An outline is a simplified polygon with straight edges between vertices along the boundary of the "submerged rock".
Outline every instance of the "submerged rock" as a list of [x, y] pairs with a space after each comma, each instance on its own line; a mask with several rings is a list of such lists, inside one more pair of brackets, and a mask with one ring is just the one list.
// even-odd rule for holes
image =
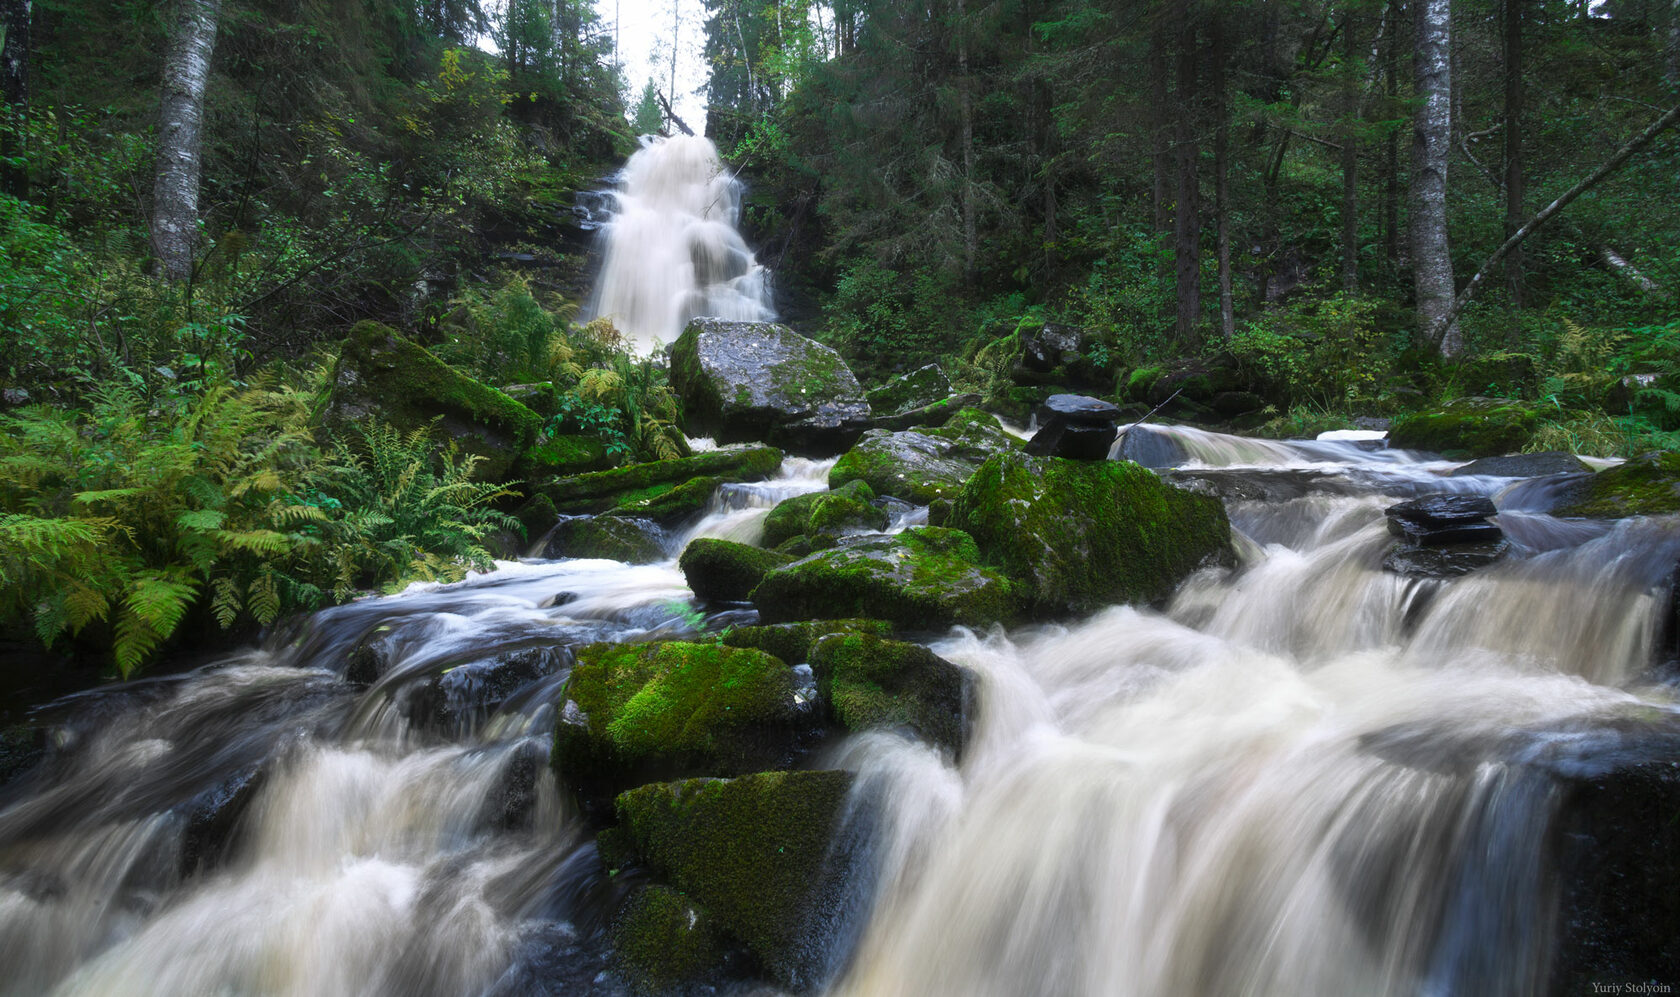
[[[728, 780], [698, 779], [644, 786], [619, 795], [615, 807], [629, 849], [658, 877], [668, 883], [730, 935], [746, 945], [778, 985], [807, 990], [825, 981], [835, 968], [835, 939], [846, 915], [845, 888], [848, 859], [835, 843], [853, 779], [851, 773], [832, 771], [776, 772], [754, 774]], [[647, 920], [669, 926], [669, 915]]]
[[1121, 415], [1120, 409], [1111, 403], [1087, 396], [1070, 394], [1056, 394], [1049, 397], [1035, 413], [1040, 427], [1026, 447], [1027, 452], [1039, 456], [1050, 456], [1083, 460], [1105, 460], [1115, 439]]
[[767, 572], [795, 560], [791, 556], [741, 543], [715, 538], [698, 538], [688, 543], [679, 560], [679, 565], [691, 590], [699, 597], [729, 601], [745, 601]]
[[1483, 544], [1496, 542], [1503, 537], [1502, 530], [1486, 519], [1498, 511], [1490, 498], [1474, 495], [1434, 495], [1412, 500], [1385, 508], [1388, 532], [1417, 546], [1434, 547], [1461, 544]]
[[819, 636], [810, 650], [810, 662], [817, 678], [819, 692], [837, 722], [851, 732], [880, 728], [908, 727], [927, 741], [960, 755], [967, 736], [968, 702], [972, 694], [969, 673], [918, 644], [889, 640], [865, 632]]
[[654, 779], [697, 774], [724, 776], [789, 765], [803, 740], [815, 727], [813, 696], [787, 664], [761, 651], [717, 645], [670, 642], [658, 644], [595, 644], [581, 649], [566, 685], [555, 733], [553, 762], [561, 777], [591, 797], [604, 797], [623, 788]]
[[1189, 453], [1177, 437], [1147, 425], [1130, 425], [1119, 438], [1119, 459], [1136, 463], [1146, 468], [1163, 469], [1179, 467], [1189, 460]]
[[1139, 465], [1128, 462], [1084, 462], [1007, 453], [989, 459], [960, 492], [945, 522], [972, 535], [987, 561], [1019, 580], [1035, 614], [1048, 616], [1088, 612], [1115, 603], [1156, 601], [1165, 598], [1187, 574], [1204, 564], [1231, 558], [1230, 528], [1222, 504], [1215, 498], [1174, 487]]
[[545, 545], [542, 556], [546, 558], [600, 558], [641, 565], [665, 559], [665, 538], [663, 530], [651, 520], [619, 516], [581, 516], [563, 518], [558, 522]]
[[688, 431], [726, 443], [759, 439], [804, 455], [834, 454], [851, 445], [869, 424], [870, 407], [854, 375], [836, 351], [777, 324], [696, 318], [671, 347], [671, 383], [683, 401]]
[[1591, 467], [1571, 453], [1555, 452], [1504, 455], [1480, 458], [1452, 471], [1451, 477], [1470, 476], [1485, 476], [1522, 478], [1561, 474], [1591, 472]]
[[885, 511], [870, 504], [877, 497], [869, 485], [861, 480], [854, 480], [832, 491], [795, 496], [781, 502], [768, 514], [764, 522], [763, 544], [774, 547], [796, 536], [815, 536], [837, 537], [848, 532], [879, 531], [887, 527], [890, 518]]
[[1641, 515], [1663, 515], [1680, 513], [1680, 451], [1658, 451], [1644, 454], [1580, 480], [1570, 489], [1570, 493], [1554, 511], [1554, 515], [1600, 518], [1617, 518]]
[[505, 651], [483, 658], [452, 664], [410, 694], [406, 711], [411, 723], [418, 729], [454, 736], [476, 729], [512, 695], [570, 666], [573, 659], [570, 649], [562, 645], [546, 645]]
[[1448, 546], [1424, 546], [1404, 542], [1394, 544], [1385, 555], [1382, 566], [1384, 570], [1407, 577], [1440, 579], [1460, 577], [1495, 563], [1508, 552], [1509, 543], [1502, 538], [1489, 542], [1465, 543]]
[[976, 410], [966, 410], [953, 417], [945, 426], [905, 432], [870, 431], [838, 460], [828, 475], [830, 487], [836, 489], [852, 481], [865, 481], [876, 495], [896, 497], [920, 504], [954, 496], [983, 461], [997, 453], [1020, 449], [1021, 442], [1003, 431], [994, 417]]
[[[769, 446], [703, 452], [684, 458], [648, 462], [534, 483], [532, 492], [547, 498], [553, 509], [562, 514], [576, 514], [612, 512], [661, 520], [690, 513], [704, 506], [718, 483], [762, 480], [774, 474], [782, 462], [782, 452]], [[695, 503], [693, 494], [703, 490], [705, 494]]]
[[1390, 447], [1427, 451], [1449, 456], [1482, 457], [1513, 453], [1521, 449], [1532, 437], [1538, 422], [1538, 411], [1533, 405], [1517, 400], [1480, 397], [1468, 397], [1453, 401], [1435, 410], [1410, 414], [1394, 419], [1389, 432]]
[[437, 434], [458, 444], [462, 452], [482, 458], [475, 475], [484, 480], [504, 480], [519, 456], [536, 441], [543, 420], [534, 411], [497, 389], [466, 376], [388, 326], [368, 320], [357, 324], [346, 338], [333, 373], [333, 385], [321, 421], [340, 438], [353, 439], [352, 427], [375, 417], [404, 432], [431, 426]]
[[765, 622], [858, 617], [886, 620], [906, 630], [942, 630], [952, 625], [985, 626], [1018, 618], [1021, 606], [1016, 586], [1000, 572], [981, 566], [974, 540], [962, 531], [920, 526], [897, 535], [849, 538], [833, 549], [817, 553], [768, 573], [753, 594], [753, 600]]

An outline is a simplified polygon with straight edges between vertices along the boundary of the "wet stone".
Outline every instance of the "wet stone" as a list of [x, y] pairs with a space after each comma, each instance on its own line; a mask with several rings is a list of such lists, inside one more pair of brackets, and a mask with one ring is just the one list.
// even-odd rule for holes
[[1406, 543], [1398, 543], [1392, 546], [1385, 556], [1383, 563], [1384, 570], [1407, 577], [1440, 579], [1459, 577], [1493, 564], [1504, 556], [1510, 547], [1503, 538], [1492, 542], [1429, 547]]
[[1390, 507], [1385, 512], [1389, 533], [1420, 546], [1431, 547], [1473, 543], [1494, 543], [1504, 536], [1498, 526], [1486, 521], [1486, 517], [1496, 514], [1497, 510], [1493, 502], [1485, 496], [1439, 495], [1416, 499]]
[[1114, 404], [1089, 396], [1070, 394], [1056, 394], [1051, 396], [1035, 411], [1040, 427], [1025, 449], [1036, 456], [1051, 456], [1082, 460], [1105, 460], [1117, 434], [1122, 411]]

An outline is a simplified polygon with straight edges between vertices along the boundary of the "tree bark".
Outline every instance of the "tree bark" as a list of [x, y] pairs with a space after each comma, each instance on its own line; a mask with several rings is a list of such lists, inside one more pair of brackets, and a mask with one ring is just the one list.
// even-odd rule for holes
[[966, 0], [956, 0], [956, 32], [957, 38], [960, 105], [960, 137], [963, 166], [962, 213], [963, 243], [963, 274], [965, 286], [973, 286], [977, 245], [975, 200], [973, 178], [974, 161], [972, 100], [968, 58], [966, 11]]
[[197, 209], [202, 160], [203, 102], [215, 41], [219, 12], [219, 0], [179, 0], [163, 74], [159, 132], [159, 152], [154, 187], [151, 242], [162, 273], [172, 281], [191, 278], [197, 237]]
[[1359, 79], [1355, 66], [1358, 55], [1353, 11], [1349, 9], [1343, 16], [1343, 103], [1340, 133], [1343, 190], [1341, 206], [1341, 274], [1343, 290], [1349, 294], [1356, 294], [1359, 288], [1358, 267], [1358, 158]]
[[1669, 13], [1668, 34], [1666, 49], [1666, 77], [1668, 84], [1672, 87], [1680, 88], [1680, 0], [1672, 0]]
[[1180, 343], [1193, 344], [1200, 315], [1200, 234], [1197, 116], [1197, 68], [1194, 23], [1183, 23], [1178, 36], [1176, 99], [1178, 122], [1174, 154], [1177, 170], [1173, 221], [1177, 296], [1176, 330]]
[[1153, 169], [1152, 204], [1155, 230], [1163, 232], [1171, 228], [1171, 196], [1169, 191], [1173, 167], [1172, 148], [1171, 105], [1169, 101], [1169, 62], [1167, 32], [1164, 26], [1158, 25], [1151, 33], [1148, 57], [1148, 68], [1152, 118], [1150, 123], [1151, 159]]
[[1463, 308], [1467, 305], [1488, 275], [1527, 237], [1548, 221], [1575, 199], [1621, 167], [1631, 156], [1648, 144], [1664, 130], [1680, 122], [1680, 103], [1669, 110], [1638, 136], [1625, 145], [1589, 176], [1571, 188], [1524, 224], [1493, 253], [1482, 265], [1434, 326], [1429, 327], [1428, 336], [1432, 342], [1442, 341]]
[[[1523, 22], [1526, 0], [1503, 0], [1505, 61], [1504, 182], [1505, 206], [1504, 235], [1508, 239], [1520, 228], [1524, 216], [1525, 184], [1522, 138], [1523, 96]], [[1506, 274], [1513, 307], [1521, 307], [1523, 303], [1524, 263], [1520, 247], [1514, 247], [1506, 261]]]
[[8, 119], [0, 122], [0, 157], [7, 161], [0, 168], [0, 190], [21, 199], [27, 197], [28, 174], [26, 164], [12, 164], [12, 159], [21, 159], [26, 151], [29, 98], [29, 69], [31, 0], [0, 0], [0, 102]]
[[1216, 127], [1214, 152], [1218, 282], [1219, 286], [1220, 332], [1223, 339], [1230, 340], [1234, 334], [1234, 308], [1232, 276], [1228, 177], [1229, 171], [1229, 105], [1226, 76], [1228, 52], [1226, 45], [1223, 17], [1216, 15], [1210, 27], [1211, 67]]
[[[1399, 128], [1391, 125], [1387, 129], [1384, 161], [1385, 175], [1383, 189], [1383, 222], [1385, 241], [1385, 253], [1389, 267], [1390, 280], [1399, 270], [1400, 245], [1399, 224]], [[1385, 94], [1387, 98], [1387, 117], [1397, 117], [1399, 102], [1399, 53], [1400, 49], [1398, 8], [1401, 0], [1389, 0], [1385, 10], [1385, 34], [1388, 39], [1384, 57]]]
[[1410, 243], [1416, 307], [1419, 323], [1444, 356], [1457, 356], [1462, 350], [1461, 333], [1454, 321], [1454, 284], [1448, 240], [1446, 194], [1451, 139], [1450, 0], [1413, 0], [1416, 32], [1414, 65], [1417, 110], [1414, 119], [1413, 166], [1410, 187]]

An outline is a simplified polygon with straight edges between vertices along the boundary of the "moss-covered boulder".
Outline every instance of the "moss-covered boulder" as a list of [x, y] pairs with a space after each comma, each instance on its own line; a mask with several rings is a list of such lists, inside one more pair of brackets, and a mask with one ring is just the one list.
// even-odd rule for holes
[[636, 854], [655, 876], [681, 891], [689, 902], [704, 910], [730, 935], [747, 945], [774, 982], [795, 989], [809, 989], [825, 981], [835, 968], [835, 937], [843, 922], [846, 863], [836, 840], [853, 778], [850, 773], [830, 771], [763, 772], [728, 780], [698, 779], [644, 786], [617, 797], [616, 813]]
[[697, 317], [671, 347], [671, 382], [684, 404], [685, 426], [691, 434], [711, 436], [722, 442], [761, 440], [806, 455], [827, 455], [843, 451], [867, 427], [870, 408], [855, 377], [838, 353], [781, 325]]
[[691, 590], [701, 598], [735, 601], [745, 601], [767, 572], [795, 560], [790, 555], [717, 538], [697, 538], [689, 543], [679, 558], [679, 565]]
[[872, 419], [871, 428], [893, 431], [899, 431], [921, 426], [930, 427], [941, 427], [948, 423], [957, 413], [974, 408], [982, 403], [982, 396], [972, 393], [964, 393], [947, 397], [923, 406], [894, 415], [883, 416], [878, 414]]
[[727, 943], [710, 914], [679, 891], [658, 883], [635, 890], [619, 909], [612, 925], [611, 935], [618, 972], [641, 994], [658, 994], [678, 986], [703, 981], [715, 973], [725, 958]]
[[1580, 480], [1567, 501], [1552, 511], [1554, 515], [1572, 517], [1612, 518], [1646, 515], [1666, 515], [1680, 513], [1680, 451], [1658, 451], [1644, 454]]
[[1480, 397], [1468, 397], [1455, 400], [1437, 409], [1400, 416], [1392, 421], [1388, 438], [1390, 447], [1433, 452], [1457, 459], [1491, 456], [1517, 452], [1532, 438], [1539, 420], [1536, 406], [1518, 400]]
[[753, 594], [753, 601], [765, 623], [812, 619], [863, 618], [886, 620], [905, 630], [941, 630], [953, 625], [983, 626], [1018, 619], [1023, 605], [1015, 584], [1003, 573], [981, 566], [975, 540], [961, 531], [923, 526], [896, 535], [849, 538], [833, 549], [819, 552], [768, 573]]
[[819, 637], [810, 649], [810, 663], [817, 678], [819, 693], [836, 721], [852, 732], [875, 728], [909, 727], [926, 740], [959, 755], [966, 737], [970, 689], [967, 672], [920, 645], [886, 639], [867, 633], [838, 633]]
[[572, 475], [604, 470], [611, 466], [611, 460], [600, 437], [586, 434], [557, 434], [534, 445], [522, 454], [517, 464], [517, 472], [527, 478], [537, 478]]
[[994, 454], [1019, 449], [1022, 443], [1002, 430], [994, 417], [974, 409], [956, 413], [945, 426], [900, 432], [872, 430], [838, 460], [830, 472], [829, 483], [832, 490], [854, 481], [865, 481], [877, 495], [892, 496], [925, 505], [939, 498], [954, 496], [979, 465]]
[[717, 482], [756, 481], [771, 477], [781, 465], [782, 453], [771, 446], [711, 451], [677, 459], [640, 463], [607, 470], [534, 482], [529, 491], [546, 496], [560, 514], [590, 514], [622, 509], [626, 514], [658, 519], [670, 510], [659, 508], [654, 501], [695, 480], [708, 479], [712, 485], [704, 492], [708, 499]]
[[945, 522], [972, 535], [986, 559], [1020, 581], [1035, 613], [1042, 616], [1089, 612], [1110, 604], [1155, 601], [1165, 598], [1187, 574], [1207, 561], [1231, 557], [1230, 526], [1219, 500], [1171, 486], [1140, 465], [1122, 461], [1086, 462], [1006, 453], [986, 461], [955, 500]]
[[881, 637], [890, 637], [894, 629], [888, 621], [860, 619], [839, 619], [807, 621], [734, 628], [723, 633], [722, 642], [730, 646], [755, 648], [765, 651], [790, 664], [804, 663], [808, 661], [813, 643], [824, 635], [861, 633]]
[[867, 399], [875, 419], [900, 415], [932, 405], [949, 397], [951, 389], [949, 378], [938, 364], [929, 364], [915, 370], [904, 373], [867, 392]]
[[885, 511], [870, 504], [877, 497], [867, 483], [860, 480], [851, 482], [831, 491], [794, 496], [779, 503], [764, 519], [762, 541], [766, 547], [774, 547], [796, 536], [837, 536], [849, 532], [884, 530], [890, 519]]
[[581, 649], [564, 690], [552, 758], [558, 773], [589, 798], [603, 799], [628, 786], [683, 775], [728, 775], [789, 765], [817, 724], [809, 691], [786, 663], [761, 651], [713, 644], [672, 642], [656, 644], [595, 644]]
[[609, 516], [566, 517], [558, 522], [545, 545], [543, 553], [544, 558], [600, 558], [634, 564], [652, 563], [666, 559], [664, 532], [651, 520]]
[[476, 473], [483, 480], [504, 480], [520, 456], [536, 441], [543, 421], [535, 412], [497, 389], [465, 375], [388, 326], [368, 320], [357, 324], [346, 338], [333, 373], [332, 389], [322, 416], [323, 425], [341, 437], [353, 433], [355, 425], [376, 417], [405, 432], [430, 425], [443, 438], [455, 442], [463, 452], [483, 458]]

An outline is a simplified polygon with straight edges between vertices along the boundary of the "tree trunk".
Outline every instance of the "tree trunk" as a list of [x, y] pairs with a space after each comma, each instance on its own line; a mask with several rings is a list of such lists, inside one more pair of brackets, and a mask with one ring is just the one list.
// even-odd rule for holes
[[1355, 66], [1358, 54], [1352, 9], [1343, 16], [1343, 94], [1342, 125], [1340, 132], [1343, 191], [1341, 206], [1341, 273], [1343, 290], [1350, 295], [1358, 292], [1358, 158], [1359, 79]]
[[[1522, 157], [1523, 117], [1523, 21], [1525, 0], [1504, 0], [1505, 111], [1504, 132], [1504, 178], [1505, 206], [1504, 235], [1508, 239], [1520, 228], [1524, 217], [1525, 181]], [[1524, 262], [1520, 246], [1514, 248], [1505, 261], [1506, 273], [1513, 306], [1521, 307], [1523, 303]]]
[[0, 101], [7, 119], [0, 122], [0, 159], [7, 161], [0, 169], [0, 190], [21, 199], [27, 196], [28, 172], [25, 164], [12, 165], [12, 159], [21, 160], [25, 154], [29, 97], [29, 67], [31, 0], [0, 0]]
[[1230, 340], [1234, 334], [1234, 307], [1231, 264], [1231, 250], [1228, 178], [1229, 170], [1229, 107], [1226, 73], [1227, 52], [1223, 19], [1217, 15], [1211, 25], [1211, 57], [1212, 85], [1216, 123], [1214, 156], [1217, 241], [1217, 257], [1220, 315], [1220, 332], [1223, 339]]
[[[1399, 216], [1399, 128], [1391, 125], [1387, 129], [1384, 163], [1386, 173], [1383, 189], [1383, 220], [1385, 239], [1385, 254], [1388, 262], [1390, 279], [1398, 273], [1400, 253]], [[1396, 117], [1399, 104], [1399, 53], [1400, 49], [1398, 8], [1401, 0], [1390, 0], [1385, 9], [1385, 33], [1388, 39], [1385, 54], [1385, 93], [1388, 99], [1387, 116]]]
[[1177, 293], [1176, 331], [1181, 344], [1193, 344], [1200, 315], [1200, 237], [1197, 114], [1197, 68], [1194, 24], [1185, 23], [1178, 34], [1176, 101], [1178, 122], [1174, 156], [1177, 166], [1174, 213], [1174, 252]]
[[163, 72], [159, 135], [159, 151], [154, 188], [151, 242], [162, 273], [172, 281], [191, 278], [197, 233], [197, 214], [203, 122], [203, 102], [217, 30], [220, 0], [178, 0], [177, 15]]
[[1420, 328], [1427, 330], [1443, 356], [1457, 356], [1462, 350], [1461, 334], [1455, 322], [1441, 323], [1453, 311], [1454, 285], [1447, 231], [1447, 172], [1451, 141], [1450, 0], [1413, 0], [1416, 24], [1414, 69], [1417, 108], [1414, 120], [1413, 163], [1409, 197], [1410, 211], [1409, 225], [1416, 308]]
[[974, 165], [972, 97], [969, 76], [966, 13], [966, 0], [956, 0], [958, 62], [960, 102], [960, 137], [963, 166], [962, 213], [963, 243], [963, 274], [965, 286], [973, 286], [977, 242], [973, 173]]
[[1151, 140], [1151, 158], [1153, 169], [1152, 204], [1155, 229], [1164, 232], [1171, 227], [1171, 199], [1170, 189], [1173, 165], [1172, 146], [1171, 106], [1169, 100], [1169, 72], [1167, 32], [1164, 26], [1158, 26], [1151, 34], [1148, 58], [1148, 69], [1152, 117], [1150, 130]]

